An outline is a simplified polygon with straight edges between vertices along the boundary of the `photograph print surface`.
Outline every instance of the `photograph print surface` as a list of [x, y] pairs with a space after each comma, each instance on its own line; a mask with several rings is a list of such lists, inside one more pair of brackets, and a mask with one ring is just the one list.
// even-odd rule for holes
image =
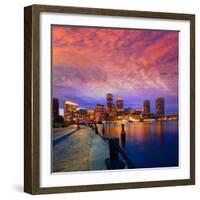
[[51, 25], [52, 93], [52, 172], [68, 172], [129, 169], [165, 167], [179, 167], [179, 158], [178, 83], [179, 64], [178, 51], [179, 31], [130, 29], [122, 28], [87, 27], [60, 25]]

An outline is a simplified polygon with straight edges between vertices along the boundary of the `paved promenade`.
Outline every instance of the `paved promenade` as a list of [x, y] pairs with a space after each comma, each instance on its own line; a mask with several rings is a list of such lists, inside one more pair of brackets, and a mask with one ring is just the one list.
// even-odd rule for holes
[[104, 141], [100, 136], [95, 134], [93, 130], [90, 128], [85, 126], [81, 126], [81, 128], [71, 134], [63, 140], [54, 146], [53, 147], [53, 171], [56, 172], [82, 171], [97, 170], [102, 170], [106, 169], [105, 163], [105, 159], [109, 157], [109, 147], [107, 141]]
[[63, 128], [53, 128], [53, 137], [54, 139], [63, 135], [64, 134], [68, 133], [77, 128], [77, 125], [70, 125], [70, 126]]

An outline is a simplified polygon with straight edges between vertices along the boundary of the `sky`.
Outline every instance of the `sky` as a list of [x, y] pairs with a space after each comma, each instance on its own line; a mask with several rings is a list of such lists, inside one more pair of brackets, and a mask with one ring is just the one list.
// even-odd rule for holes
[[149, 99], [151, 104], [151, 112], [155, 112], [155, 101], [157, 97], [165, 97], [165, 114], [178, 114], [178, 32], [174, 31], [141, 30], [127, 29], [102, 28], [88, 27], [66, 26], [60, 26], [52, 25], [52, 96], [58, 98], [61, 113], [65, 100], [70, 100], [78, 104], [83, 108], [95, 107], [97, 103], [106, 105], [106, 93], [112, 93], [114, 97], [114, 103], [116, 103], [117, 98], [120, 97], [124, 99], [124, 107], [127, 108], [129, 107], [141, 109], [144, 100]]

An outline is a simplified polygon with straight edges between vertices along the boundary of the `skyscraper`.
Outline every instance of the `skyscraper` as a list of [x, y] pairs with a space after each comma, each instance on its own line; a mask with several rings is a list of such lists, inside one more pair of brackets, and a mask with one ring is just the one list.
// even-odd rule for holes
[[149, 114], [150, 112], [150, 101], [148, 100], [144, 100], [143, 105], [143, 114]]
[[156, 99], [156, 116], [159, 117], [164, 117], [164, 112], [165, 114], [164, 108], [165, 110], [164, 105], [164, 98], [162, 97], [160, 97]]
[[53, 98], [53, 119], [56, 119], [59, 115], [59, 100], [57, 98]]
[[111, 113], [112, 111], [113, 99], [113, 95], [110, 93], [108, 93], [107, 96], [107, 109], [108, 113]]
[[64, 107], [64, 120], [65, 122], [69, 122], [73, 121], [74, 115], [78, 107], [79, 107], [78, 104], [74, 103], [70, 100], [66, 101], [65, 100]]
[[118, 113], [119, 111], [123, 111], [123, 99], [122, 98], [118, 98], [117, 101], [117, 109]]
[[110, 117], [115, 117], [116, 115], [116, 108], [115, 104], [112, 104], [112, 109]]
[[95, 120], [96, 122], [100, 122], [104, 120], [105, 120], [105, 110], [104, 105], [98, 104], [96, 105], [95, 114]]

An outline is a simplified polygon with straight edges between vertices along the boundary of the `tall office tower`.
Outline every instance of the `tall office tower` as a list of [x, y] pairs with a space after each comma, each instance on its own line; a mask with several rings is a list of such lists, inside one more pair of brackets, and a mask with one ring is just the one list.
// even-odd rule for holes
[[53, 119], [56, 119], [59, 115], [59, 100], [57, 98], [53, 98]]
[[164, 117], [164, 112], [165, 114], [164, 108], [165, 110], [164, 102], [164, 98], [162, 97], [160, 97], [156, 99], [156, 113], [157, 117]]
[[150, 112], [150, 101], [148, 100], [144, 100], [143, 105], [143, 114], [149, 114]]
[[111, 116], [110, 114], [110, 116], [114, 118], [116, 115], [116, 108], [115, 104], [112, 104]]
[[114, 96], [110, 93], [108, 93], [107, 96], [107, 109], [108, 113], [111, 113], [112, 111], [113, 97]]
[[66, 101], [64, 103], [64, 120], [65, 122], [69, 122], [73, 121], [74, 115], [78, 107], [79, 107], [78, 104], [75, 103], [70, 100]]
[[98, 122], [103, 122], [101, 121], [105, 120], [105, 110], [104, 105], [98, 104], [96, 105], [95, 114], [95, 121]]
[[119, 111], [123, 111], [123, 99], [122, 98], [118, 98], [117, 101], [117, 109], [118, 113]]

